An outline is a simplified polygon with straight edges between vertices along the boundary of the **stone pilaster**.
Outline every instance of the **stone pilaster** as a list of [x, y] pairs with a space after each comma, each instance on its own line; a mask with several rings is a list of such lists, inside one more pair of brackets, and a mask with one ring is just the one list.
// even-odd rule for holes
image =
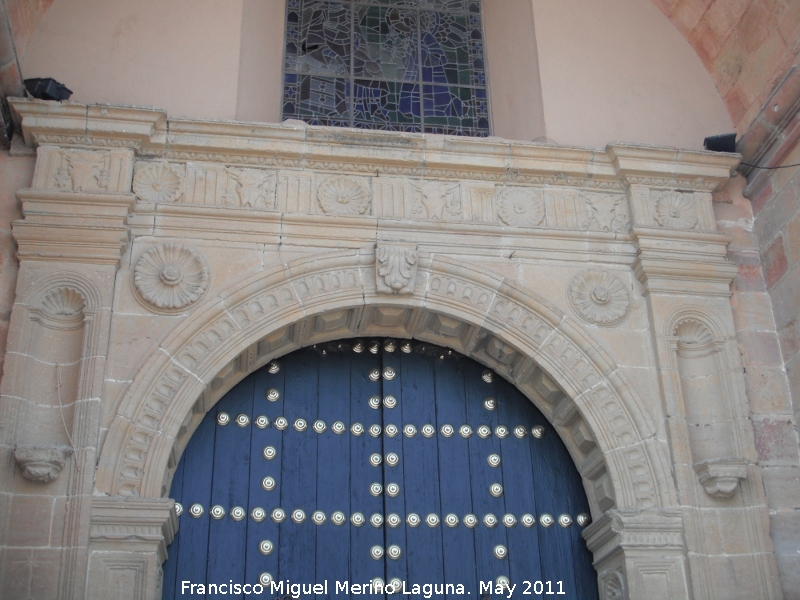
[[12, 312], [5, 373], [0, 390], [0, 491], [0, 526], [3, 543], [0, 594], [5, 597], [39, 597], [78, 598], [84, 596], [90, 508], [99, 443], [99, 424], [116, 270], [129, 241], [127, 219], [134, 200], [130, 192], [134, 151], [122, 147], [102, 150], [40, 146], [32, 186], [18, 192], [25, 218], [13, 224], [20, 262], [15, 304]]

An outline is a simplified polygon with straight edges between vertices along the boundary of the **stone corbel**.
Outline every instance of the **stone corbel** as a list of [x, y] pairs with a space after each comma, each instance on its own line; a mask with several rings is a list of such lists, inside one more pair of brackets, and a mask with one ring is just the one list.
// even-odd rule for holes
[[32, 445], [18, 446], [14, 452], [14, 456], [24, 478], [37, 483], [48, 483], [57, 479], [64, 466], [68, 457], [72, 455], [72, 450], [69, 446], [58, 444], [50, 445]]
[[376, 280], [377, 292], [383, 294], [406, 295], [413, 294], [417, 269], [417, 261], [418, 255], [416, 245], [404, 244], [387, 244], [379, 243], [376, 248]]
[[739, 486], [739, 482], [746, 479], [747, 461], [739, 458], [721, 458], [723, 459], [710, 460], [697, 463], [693, 466], [701, 484], [709, 495], [719, 498], [730, 498]]

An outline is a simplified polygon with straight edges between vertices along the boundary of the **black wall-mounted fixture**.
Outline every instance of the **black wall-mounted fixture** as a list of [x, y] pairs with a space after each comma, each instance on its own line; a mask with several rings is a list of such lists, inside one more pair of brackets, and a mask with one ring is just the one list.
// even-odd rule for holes
[[736, 136], [735, 132], [730, 134], [725, 134], [706, 137], [704, 140], [704, 149], [708, 151], [731, 153], [735, 153]]
[[59, 101], [69, 99], [73, 92], [64, 85], [52, 78], [32, 78], [24, 80], [24, 84], [28, 93], [35, 98], [45, 100], [52, 100]]

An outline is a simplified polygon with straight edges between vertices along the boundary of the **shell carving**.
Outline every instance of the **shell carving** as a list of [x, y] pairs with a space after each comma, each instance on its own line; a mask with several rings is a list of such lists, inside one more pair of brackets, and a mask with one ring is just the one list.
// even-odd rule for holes
[[578, 273], [572, 280], [568, 289], [568, 299], [571, 306], [577, 315], [585, 321], [602, 326], [613, 326], [621, 322], [626, 315], [630, 304], [629, 295], [623, 283], [615, 276], [605, 271], [597, 269], [590, 269]]
[[154, 203], [175, 201], [181, 196], [183, 185], [183, 175], [168, 163], [156, 163], [146, 165], [137, 170], [133, 183], [133, 189], [137, 197], [144, 201]]
[[368, 192], [361, 183], [351, 178], [341, 176], [328, 179], [318, 188], [318, 202], [325, 213], [332, 215], [342, 216], [362, 214], [368, 211], [371, 203], [371, 198]]
[[64, 320], [72, 319], [83, 316], [86, 303], [82, 295], [72, 288], [59, 288], [47, 294], [42, 300], [41, 306], [44, 313], [53, 318]]
[[656, 204], [656, 211], [655, 220], [659, 225], [670, 229], [685, 230], [693, 229], [697, 225], [698, 219], [696, 206], [691, 195], [685, 194], [678, 192], [666, 192], [658, 197]]
[[210, 278], [210, 270], [204, 258], [196, 250], [180, 244], [164, 244], [155, 247], [143, 254], [136, 264], [134, 271], [134, 283], [137, 290], [144, 300], [160, 309], [178, 309], [186, 307], [198, 301], [206, 291]]
[[544, 204], [539, 193], [531, 190], [509, 188], [505, 190], [500, 194], [498, 202], [498, 215], [501, 221], [507, 225], [521, 227], [534, 227], [540, 224], [545, 214]]

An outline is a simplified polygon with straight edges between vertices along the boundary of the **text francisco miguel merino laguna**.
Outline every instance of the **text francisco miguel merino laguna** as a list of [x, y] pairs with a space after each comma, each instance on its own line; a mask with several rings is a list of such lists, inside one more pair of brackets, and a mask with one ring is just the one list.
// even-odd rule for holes
[[[185, 580], [181, 580], [181, 594], [193, 595], [198, 594], [202, 595], [215, 593], [223, 595], [252, 594], [269, 594], [288, 595], [295, 599], [310, 595], [329, 595], [328, 579], [321, 583], [311, 584], [292, 583], [288, 580], [282, 581], [272, 581], [264, 586], [260, 583], [254, 584], [225, 583], [198, 584]], [[374, 579], [367, 583], [351, 583], [347, 581], [335, 581], [329, 586], [334, 594], [354, 595], [389, 594], [422, 596], [429, 599], [435, 596], [442, 596], [446, 594], [461, 595], [468, 594], [463, 584], [409, 584], [405, 582], [394, 584], [385, 584], [379, 579]], [[511, 596], [516, 585], [508, 584], [501, 584], [491, 581], [479, 581], [479, 595], [485, 593]]]

